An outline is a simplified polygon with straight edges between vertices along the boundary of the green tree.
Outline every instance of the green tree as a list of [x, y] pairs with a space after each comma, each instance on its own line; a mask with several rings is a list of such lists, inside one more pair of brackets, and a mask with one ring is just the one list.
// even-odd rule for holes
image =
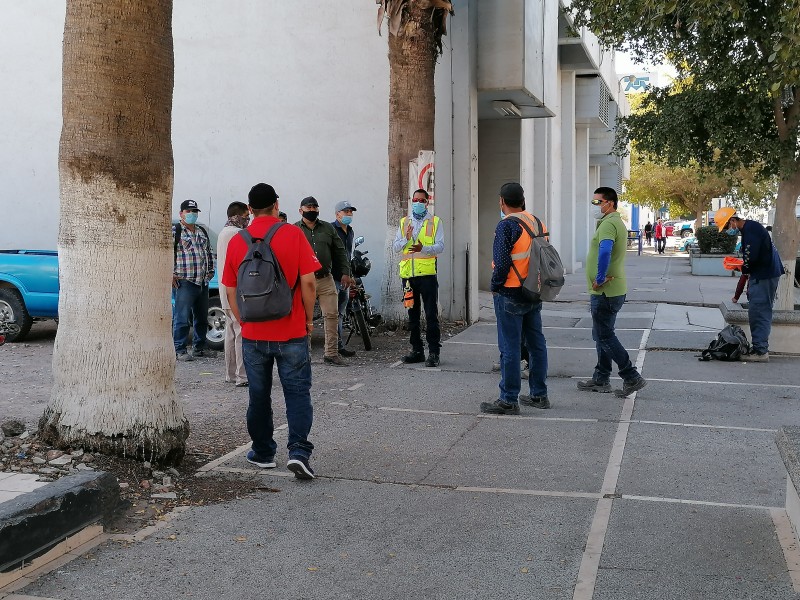
[[[794, 213], [800, 190], [800, 3], [779, 0], [575, 0], [570, 4], [578, 25], [587, 25], [607, 45], [632, 52], [637, 59], [653, 61], [670, 60], [678, 68], [678, 80], [664, 89], [653, 89], [643, 98], [642, 111], [623, 120], [618, 131], [618, 149], [634, 138], [641, 149], [662, 158], [668, 165], [683, 166], [694, 160], [700, 167], [731, 173], [743, 167], [757, 169], [761, 178], [777, 176], [780, 181], [777, 194], [774, 239], [788, 271], [794, 273], [794, 261], [800, 241], [800, 227]], [[777, 305], [785, 309], [793, 305], [791, 278], [783, 278]]]
[[397, 257], [391, 248], [399, 221], [408, 211], [408, 163], [417, 156], [420, 150], [434, 150], [435, 105], [434, 78], [436, 61], [441, 51], [441, 40], [446, 31], [447, 15], [452, 12], [451, 2], [443, 0], [379, 0], [378, 19], [379, 32], [384, 19], [388, 22], [390, 79], [389, 92], [389, 125], [388, 156], [389, 176], [387, 198], [387, 247], [384, 274], [382, 313], [387, 320], [397, 320], [401, 312], [401, 283], [397, 271]]

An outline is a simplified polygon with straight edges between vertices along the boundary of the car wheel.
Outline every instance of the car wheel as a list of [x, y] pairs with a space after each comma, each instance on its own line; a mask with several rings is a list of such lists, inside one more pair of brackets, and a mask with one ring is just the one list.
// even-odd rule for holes
[[687, 238], [692, 236], [693, 235], [693, 231], [690, 229], [686, 229], [681, 232], [681, 237], [683, 238]]
[[219, 296], [214, 296], [209, 298], [208, 311], [208, 327], [206, 335], [206, 343], [207, 347], [213, 350], [220, 351], [224, 350], [224, 341], [226, 322], [226, 315], [221, 306], [221, 302]]
[[0, 313], [5, 321], [15, 322], [20, 331], [6, 335], [6, 342], [23, 341], [31, 328], [33, 320], [25, 307], [21, 294], [15, 289], [4, 288], [0, 290]]

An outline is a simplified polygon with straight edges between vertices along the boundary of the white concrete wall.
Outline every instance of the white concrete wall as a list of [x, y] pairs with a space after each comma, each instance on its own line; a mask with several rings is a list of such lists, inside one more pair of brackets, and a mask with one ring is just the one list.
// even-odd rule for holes
[[55, 0], [44, 2], [19, 2], [15, 0], [0, 0], [0, 139], [0, 248], [56, 249], [59, 209], [59, 195], [57, 161], [61, 123], [61, 71], [62, 43], [66, 2]]
[[[263, 180], [276, 186], [282, 210], [295, 219], [300, 199], [307, 195], [317, 196], [325, 219], [332, 219], [334, 203], [347, 198], [358, 208], [353, 228], [368, 238], [365, 247], [375, 253], [383, 251], [382, 235], [370, 235], [371, 224], [384, 223], [387, 186], [388, 78], [387, 37], [379, 37], [375, 28], [376, 5], [354, 0], [317, 4], [311, 12], [282, 1], [241, 0], [237, 3], [174, 1], [175, 74], [173, 137], [175, 164], [174, 215], [181, 200], [194, 197], [203, 211], [202, 220], [219, 229], [224, 223], [226, 206], [233, 200], [244, 200], [251, 185]], [[58, 222], [57, 153], [61, 122], [61, 49], [65, 4], [63, 0], [21, 3], [14, 0], [0, 0], [0, 76], [3, 92], [0, 96], [0, 165], [0, 220], [3, 224], [0, 247], [55, 248]], [[367, 282], [375, 293], [381, 278], [382, 261], [376, 260]]]

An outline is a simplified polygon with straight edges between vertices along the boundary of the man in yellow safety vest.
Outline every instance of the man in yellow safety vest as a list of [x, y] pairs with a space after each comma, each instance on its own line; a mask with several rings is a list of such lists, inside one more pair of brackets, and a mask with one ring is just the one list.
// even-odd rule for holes
[[[428, 210], [429, 196], [427, 190], [419, 189], [413, 193], [411, 215], [401, 219], [393, 246], [395, 252], [401, 253], [399, 264], [400, 276], [409, 295], [413, 295], [413, 304], [408, 308], [410, 335], [412, 352], [401, 359], [406, 363], [418, 363], [424, 361], [426, 366], [435, 367], [439, 365], [440, 341], [441, 337], [438, 316], [438, 297], [437, 256], [444, 251], [444, 237], [439, 218], [430, 214]], [[426, 336], [429, 353], [426, 361], [421, 333], [420, 317], [421, 311], [420, 300], [425, 311], [426, 325]]]

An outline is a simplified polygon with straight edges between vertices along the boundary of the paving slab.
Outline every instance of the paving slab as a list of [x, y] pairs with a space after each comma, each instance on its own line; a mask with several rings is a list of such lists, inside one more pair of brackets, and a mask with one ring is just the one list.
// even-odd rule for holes
[[[191, 509], [158, 536], [121, 550], [110, 544], [94, 551], [90, 560], [80, 559], [26, 588], [28, 594], [71, 599], [141, 598], [166, 599], [188, 596], [200, 600], [224, 598], [294, 600], [360, 599], [457, 598], [570, 599], [595, 505], [591, 500], [475, 494], [423, 488], [344, 481], [319, 480], [308, 484], [282, 480], [272, 484], [278, 492], [215, 506]], [[158, 565], [155, 571], [142, 565]]]
[[720, 426], [777, 429], [784, 425], [798, 422], [797, 408], [800, 403], [800, 388], [778, 387], [761, 387], [756, 394], [752, 386], [747, 385], [687, 384], [678, 382], [652, 381], [646, 388], [638, 393], [633, 415], [634, 419]]
[[[657, 581], [671, 580], [675, 587], [670, 587], [671, 595], [647, 595], [640, 593], [640, 598], [728, 598], [733, 597], [772, 598], [766, 591], [776, 591], [780, 597], [796, 598], [785, 593], [792, 589], [783, 554], [769, 511], [736, 508], [624, 501], [614, 503], [600, 566], [602, 577], [599, 582], [599, 592], [594, 598], [613, 598], [609, 591], [628, 588], [625, 583], [637, 581], [651, 591]], [[755, 593], [751, 596], [741, 595], [744, 588]], [[714, 585], [705, 578], [716, 578], [719, 586]], [[732, 592], [734, 596], [723, 595]]]
[[688, 351], [657, 351], [648, 353], [644, 364], [643, 375], [650, 378], [677, 380], [691, 382], [730, 382], [752, 384], [752, 393], [762, 393], [759, 384], [784, 385], [793, 386], [800, 385], [800, 357], [771, 355], [769, 363], [711, 361], [705, 362], [697, 360], [698, 352]]
[[774, 432], [673, 427], [666, 425], [631, 423], [617, 489], [621, 494], [651, 497], [674, 498], [713, 502], [779, 507], [785, 506], [785, 473], [782, 461], [774, 441]]
[[[617, 425], [610, 423], [584, 423], [528, 420], [512, 417], [480, 418], [476, 425], [468, 430], [448, 452], [439, 459], [423, 483], [439, 485], [462, 485], [466, 486], [595, 493], [600, 491]], [[586, 452], [586, 448], [593, 448], [591, 453]]]
[[698, 353], [707, 347], [716, 337], [717, 331], [690, 331], [660, 330], [652, 329], [649, 334], [646, 346], [648, 350], [686, 350]]

